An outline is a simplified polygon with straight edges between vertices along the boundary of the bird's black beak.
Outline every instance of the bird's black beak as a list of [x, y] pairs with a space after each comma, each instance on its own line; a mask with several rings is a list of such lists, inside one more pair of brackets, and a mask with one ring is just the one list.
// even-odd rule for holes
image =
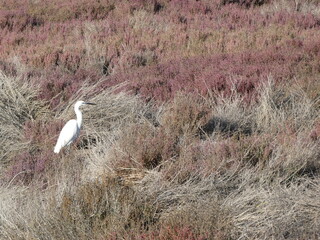
[[84, 104], [93, 105], [97, 105], [94, 103], [87, 102]]

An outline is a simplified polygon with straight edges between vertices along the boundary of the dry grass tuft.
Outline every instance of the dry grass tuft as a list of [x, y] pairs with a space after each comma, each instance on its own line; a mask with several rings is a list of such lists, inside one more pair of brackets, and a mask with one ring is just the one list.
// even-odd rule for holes
[[317, 239], [319, 235], [318, 229], [320, 224], [318, 216], [319, 200], [313, 197], [317, 195], [319, 185], [318, 181], [311, 181], [304, 179], [300, 179], [300, 181], [286, 186], [276, 183], [270, 186], [263, 184], [259, 186], [253, 184], [246, 186], [244, 190], [234, 194], [228, 199], [226, 203], [233, 211], [233, 222], [236, 226], [238, 238], [255, 239], [266, 239], [270, 238], [281, 239]]
[[31, 121], [44, 116], [48, 112], [47, 108], [43, 102], [36, 99], [38, 89], [21, 77], [10, 77], [1, 72], [0, 75], [0, 82], [1, 86], [0, 93], [0, 97], [1, 101], [0, 106], [0, 119], [1, 123], [0, 128], [0, 133], [1, 137], [0, 144], [0, 150], [1, 154], [0, 159], [1, 164], [0, 169], [7, 165], [12, 157], [20, 151], [26, 148], [27, 142], [22, 142], [24, 138], [24, 126], [26, 122]]

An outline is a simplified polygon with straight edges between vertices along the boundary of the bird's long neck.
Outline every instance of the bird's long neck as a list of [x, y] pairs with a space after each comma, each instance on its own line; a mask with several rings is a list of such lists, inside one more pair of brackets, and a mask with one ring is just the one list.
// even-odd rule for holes
[[80, 110], [78, 109], [80, 108], [75, 108], [75, 111], [77, 119], [76, 122], [77, 120], [77, 124], [80, 130], [81, 127], [82, 121], [82, 114]]

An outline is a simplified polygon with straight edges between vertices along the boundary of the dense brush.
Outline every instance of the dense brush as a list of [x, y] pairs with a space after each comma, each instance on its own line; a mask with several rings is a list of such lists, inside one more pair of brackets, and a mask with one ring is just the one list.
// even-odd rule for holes
[[[12, 1], [0, 2], [0, 41], [0, 239], [133, 239], [161, 240], [250, 239], [318, 239], [320, 235], [319, 166], [320, 152], [320, 68], [319, 1], [258, 1], [254, 0], [236, 1], [185, 1], [151, 0], [127, 1], [122, 0], [80, 1]], [[74, 117], [73, 105], [79, 99], [98, 104], [83, 110], [83, 125], [78, 139], [57, 155], [52, 151], [64, 123]]]

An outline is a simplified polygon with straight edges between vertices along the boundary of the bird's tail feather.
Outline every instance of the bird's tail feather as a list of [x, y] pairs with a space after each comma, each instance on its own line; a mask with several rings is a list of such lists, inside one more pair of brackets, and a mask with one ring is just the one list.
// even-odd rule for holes
[[61, 148], [57, 143], [54, 149], [54, 153], [59, 153]]

